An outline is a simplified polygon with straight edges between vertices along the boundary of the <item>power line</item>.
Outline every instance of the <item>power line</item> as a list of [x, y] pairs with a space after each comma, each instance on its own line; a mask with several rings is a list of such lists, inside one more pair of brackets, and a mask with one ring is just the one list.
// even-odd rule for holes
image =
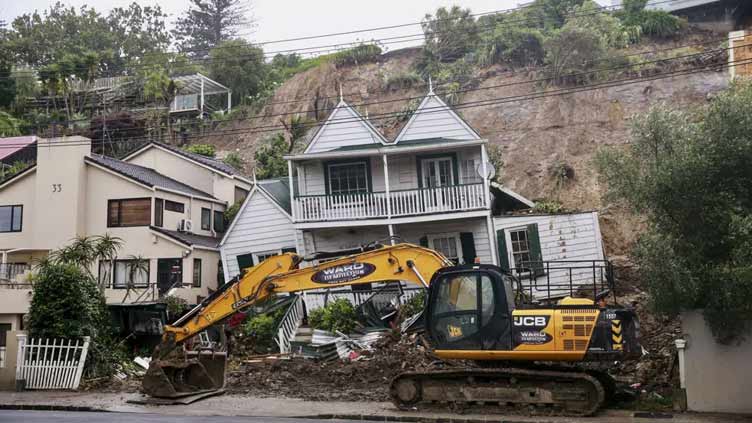
[[[517, 81], [481, 87], [460, 89], [455, 93], [464, 93], [476, 91], [495, 89], [512, 86], [534, 84], [542, 82], [549, 82], [558, 79], [570, 78], [595, 74], [602, 72], [615, 71], [659, 63], [663, 63], [685, 59], [705, 56], [718, 53], [732, 49], [742, 48], [747, 45], [738, 46], [714, 49], [667, 58], [632, 63], [625, 65], [602, 68], [598, 68], [580, 72], [575, 72], [554, 76], [522, 81]], [[223, 122], [264, 119], [292, 115], [298, 115], [319, 112], [327, 112], [336, 110], [336, 106], [314, 110], [309, 109], [290, 112], [263, 114], [226, 120]], [[420, 96], [402, 97], [394, 99], [369, 102], [355, 103], [350, 104], [351, 107], [366, 107], [376, 105], [421, 99], [425, 96]], [[90, 119], [80, 119], [78, 120], [72, 120], [60, 121], [59, 123], [65, 124], [88, 121]], [[661, 51], [683, 49], [687, 46], [681, 46], [663, 50]], [[645, 54], [658, 52], [655, 50], [651, 52], [644, 52], [639, 54]], [[526, 72], [537, 70], [528, 68]]]
[[[351, 43], [341, 43], [329, 45], [267, 52], [263, 53], [265, 57], [272, 57], [277, 54], [291, 54], [297, 52], [308, 50], [314, 50], [303, 54], [322, 54], [338, 52], [348, 50], [360, 44], [373, 44], [377, 45], [396, 44], [414, 41], [419, 41], [423, 38], [424, 34], [413, 34], [406, 36], [399, 36], [372, 40], [366, 43], [355, 41]], [[209, 58], [195, 59], [190, 63], [180, 66], [173, 67], [172, 70], [181, 69], [189, 69], [197, 64], [194, 62], [215, 63], [219, 63], [227, 61], [252, 58], [256, 56], [255, 54], [249, 54], [245, 55], [238, 55], [230, 59], [217, 60]], [[481, 27], [487, 27], [489, 31], [497, 28], [525, 22], [538, 22], [537, 18], [524, 18], [504, 21], [500, 23], [491, 23]], [[571, 13], [563, 15], [566, 17], [578, 17], [594, 15], [598, 14], [605, 10], [611, 9], [618, 6], [599, 6], [586, 13]], [[162, 65], [145, 63], [137, 64], [124, 67], [123, 70], [129, 69], [135, 70], [152, 67], [162, 67]], [[155, 56], [165, 54], [178, 54], [182, 52], [171, 51], [165, 52], [148, 53], [140, 57]], [[673, 1], [674, 0], [659, 0], [661, 1], [650, 2], [649, 5], [656, 5]], [[421, 37], [419, 38], [397, 41], [388, 41], [405, 37]], [[526, 6], [506, 10], [507, 12], [512, 11], [519, 10], [532, 6]], [[108, 75], [103, 74], [101, 77], [107, 77], [120, 76], [113, 73]], [[434, 34], [442, 34], [454, 31], [438, 31]], [[228, 48], [233, 48], [228, 46], [216, 46], [215, 49]], [[492, 14], [496, 12], [487, 12], [479, 15]], [[34, 71], [22, 71], [32, 74], [37, 73]], [[326, 37], [329, 34], [324, 34], [316, 38]], [[82, 67], [80, 70], [88, 70]], [[349, 45], [345, 47], [340, 47], [344, 45]]]
[[[564, 88], [545, 92], [495, 98], [468, 102], [455, 105], [453, 109], [462, 109], [478, 107], [484, 107], [515, 102], [528, 101], [552, 97], [557, 97], [572, 94], [645, 82], [705, 72], [709, 70], [718, 70], [752, 63], [752, 58], [721, 64], [706, 66], [698, 66], [691, 68], [666, 72], [650, 76], [635, 78], [627, 78], [570, 88]], [[264, 126], [237, 128], [229, 130], [217, 131], [207, 135], [192, 136], [191, 139], [200, 139], [220, 136], [271, 132], [283, 130], [283, 126]], [[307, 125], [309, 128], [322, 126], [326, 123], [330, 125], [345, 124], [362, 120], [349, 118], [334, 122], [329, 121]], [[68, 145], [86, 145], [78, 141], [66, 141], [62, 140], [46, 143], [50, 146], [60, 147]], [[390, 118], [401, 113], [390, 112], [376, 115], [370, 120], [381, 120]], [[153, 139], [142, 136], [141, 138], [133, 138], [118, 143], [132, 143], [140, 141], [147, 142]], [[413, 114], [426, 114], [442, 112], [444, 107], [436, 107], [440, 110], [424, 110]]]

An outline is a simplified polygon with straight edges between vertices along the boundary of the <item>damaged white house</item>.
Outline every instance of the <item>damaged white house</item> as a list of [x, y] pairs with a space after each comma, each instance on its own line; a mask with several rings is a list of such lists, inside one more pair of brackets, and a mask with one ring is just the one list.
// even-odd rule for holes
[[[258, 263], [266, 257], [288, 251], [295, 251], [301, 255], [354, 248], [373, 242], [387, 243], [396, 239], [436, 249], [458, 264], [479, 262], [498, 264], [533, 278], [554, 278], [556, 282], [580, 284], [584, 268], [602, 278], [604, 258], [596, 212], [564, 215], [514, 215], [509, 212], [533, 207], [532, 201], [488, 180], [492, 171], [486, 148], [488, 142], [431, 90], [393, 141], [389, 141], [366, 119], [342, 99], [311, 140], [303, 153], [288, 156], [289, 178], [259, 181], [249, 195], [220, 244], [226, 281], [238, 275], [242, 269]], [[560, 270], [564, 265], [575, 270]], [[580, 261], [563, 264], [561, 260]]]

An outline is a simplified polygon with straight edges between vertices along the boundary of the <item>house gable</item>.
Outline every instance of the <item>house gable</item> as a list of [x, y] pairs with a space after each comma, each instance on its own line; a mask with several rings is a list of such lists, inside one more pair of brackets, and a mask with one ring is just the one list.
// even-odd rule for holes
[[220, 244], [226, 278], [231, 278], [240, 273], [237, 256], [253, 253], [254, 254], [280, 250], [284, 248], [294, 248], [296, 244], [295, 239], [295, 231], [291, 218], [265, 190], [257, 187], [252, 190], [225, 235]]
[[341, 147], [359, 145], [369, 145], [378, 146], [386, 144], [384, 137], [362, 116], [354, 109], [341, 99], [339, 103], [313, 138], [307, 147], [304, 153], [312, 153], [330, 151]]
[[396, 138], [395, 143], [402, 141], [411, 141], [440, 138], [458, 140], [477, 140], [482, 138], [462, 118], [434, 93], [431, 90], [418, 107]]

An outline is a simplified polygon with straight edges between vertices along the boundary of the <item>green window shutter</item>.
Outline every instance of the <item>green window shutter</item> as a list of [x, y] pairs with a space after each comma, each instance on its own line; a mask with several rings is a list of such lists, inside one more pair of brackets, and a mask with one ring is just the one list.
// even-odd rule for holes
[[247, 268], [252, 267], [254, 264], [253, 259], [253, 255], [249, 253], [248, 254], [238, 255], [236, 258], [241, 276], [244, 274], [243, 270]]
[[474, 240], [472, 232], [461, 232], [460, 235], [460, 239], [462, 251], [463, 256], [465, 264], [473, 264], [477, 256], [475, 246]]
[[501, 229], [496, 231], [497, 239], [497, 247], [499, 259], [499, 263], [500, 267], [506, 270], [510, 270], [510, 267], [506, 243], [505, 230]]
[[537, 224], [529, 224], [527, 227], [528, 240], [529, 244], [531, 260], [533, 262], [531, 266], [533, 272], [536, 277], [544, 274], [544, 268], [543, 268], [541, 247]]
[[428, 243], [428, 239], [427, 236], [424, 236], [419, 239], [419, 245], [423, 247], [427, 248], [429, 247]]

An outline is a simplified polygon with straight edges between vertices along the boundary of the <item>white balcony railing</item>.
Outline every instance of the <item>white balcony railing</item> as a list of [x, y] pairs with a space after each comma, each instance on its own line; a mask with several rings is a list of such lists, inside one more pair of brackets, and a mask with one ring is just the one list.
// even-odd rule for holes
[[467, 184], [441, 187], [391, 191], [388, 197], [386, 192], [363, 193], [328, 195], [298, 196], [294, 201], [294, 214], [296, 222], [328, 221], [379, 218], [388, 217], [390, 204], [392, 217], [474, 210], [486, 208], [483, 184]]
[[28, 277], [31, 270], [31, 266], [24, 264], [18, 264], [8, 263], [6, 264], [0, 264], [0, 288], [8, 288], [27, 289], [31, 287], [31, 283], [28, 281]]

